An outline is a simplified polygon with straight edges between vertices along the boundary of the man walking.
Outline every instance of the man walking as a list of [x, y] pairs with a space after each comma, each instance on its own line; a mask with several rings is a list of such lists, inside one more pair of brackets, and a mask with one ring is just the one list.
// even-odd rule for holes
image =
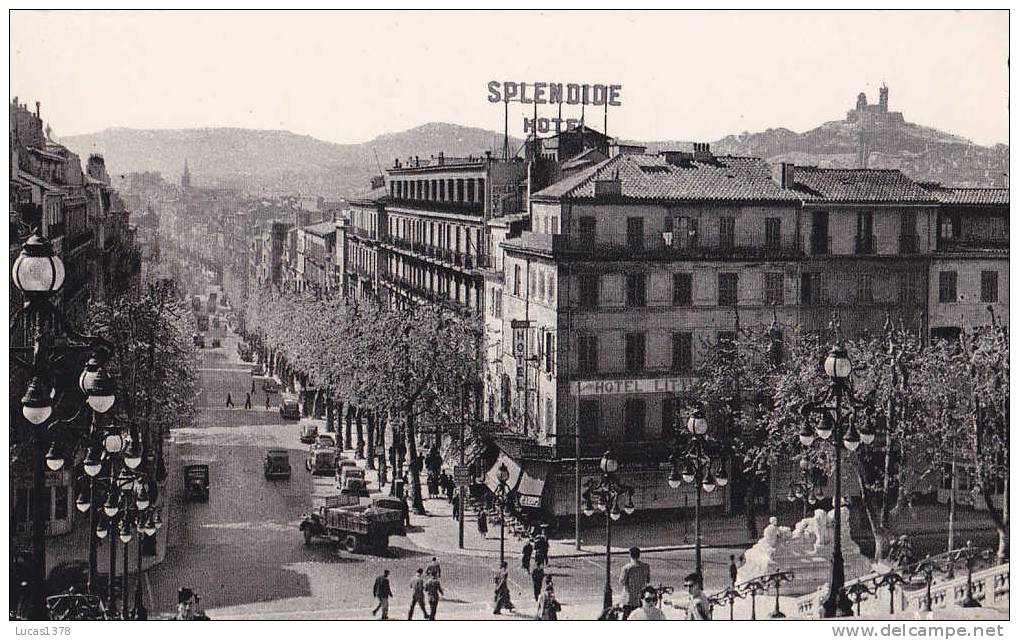
[[377, 576], [373, 588], [373, 596], [378, 600], [378, 604], [372, 612], [373, 617], [381, 610], [381, 620], [388, 620], [389, 604], [389, 599], [392, 595], [389, 579], [389, 571], [387, 568], [381, 576]]
[[528, 537], [522, 549], [521, 563], [522, 567], [525, 571], [530, 572], [530, 566], [533, 549], [533, 545], [530, 539]]
[[686, 609], [685, 620], [711, 620], [711, 605], [707, 597], [703, 592], [703, 576], [698, 572], [693, 572], [685, 577], [683, 585], [687, 588], [690, 599]]
[[426, 575], [436, 578], [441, 578], [441, 567], [436, 557], [433, 556], [430, 563], [426, 569]]
[[416, 605], [420, 605], [421, 610], [427, 620], [429, 615], [425, 605], [425, 597], [423, 570], [418, 568], [415, 576], [412, 580], [410, 586], [412, 596], [412, 600], [408, 615], [408, 620], [412, 620]]
[[650, 566], [640, 560], [640, 549], [632, 546], [629, 551], [630, 561], [623, 566], [619, 581], [624, 590], [624, 600], [623, 604], [624, 620], [628, 617], [630, 613], [641, 606], [641, 598], [643, 590], [650, 582]]
[[265, 406], [266, 410], [270, 410], [271, 406], [271, 398], [268, 392], [266, 392], [266, 399]]
[[245, 404], [245, 409], [249, 411], [252, 407], [251, 397], [251, 393], [249, 391], [246, 395]]
[[494, 609], [493, 613], [499, 616], [503, 608], [513, 611], [514, 607], [511, 600], [508, 582], [508, 576], [507, 563], [503, 560], [495, 577]]
[[444, 595], [438, 575], [432, 575], [424, 585], [424, 589], [427, 595], [430, 614], [425, 615], [427, 619], [434, 621], [440, 597], [440, 595]]
[[536, 562], [535, 566], [531, 574], [534, 595], [534, 599], [537, 601], [541, 592], [545, 577], [544, 569], [542, 564]]
[[543, 565], [548, 565], [548, 560], [549, 542], [543, 530], [537, 537], [534, 543], [534, 561]]
[[232, 400], [231, 394], [228, 392], [226, 399], [226, 408], [230, 408], [234, 407], [234, 404]]

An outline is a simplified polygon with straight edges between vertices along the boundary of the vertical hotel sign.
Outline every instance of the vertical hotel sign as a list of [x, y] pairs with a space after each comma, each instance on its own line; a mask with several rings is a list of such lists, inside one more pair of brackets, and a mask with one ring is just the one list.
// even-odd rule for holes
[[511, 325], [513, 333], [513, 354], [516, 364], [516, 387], [518, 391], [524, 391], [526, 387], [526, 354], [528, 321], [512, 320]]

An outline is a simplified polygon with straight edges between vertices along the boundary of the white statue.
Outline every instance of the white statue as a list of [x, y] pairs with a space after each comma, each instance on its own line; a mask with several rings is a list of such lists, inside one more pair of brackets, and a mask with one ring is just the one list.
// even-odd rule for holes
[[815, 536], [815, 549], [820, 549], [830, 544], [832, 535], [831, 532], [832, 521], [824, 509], [817, 509], [814, 514], [813, 521], [813, 525], [811, 529]]

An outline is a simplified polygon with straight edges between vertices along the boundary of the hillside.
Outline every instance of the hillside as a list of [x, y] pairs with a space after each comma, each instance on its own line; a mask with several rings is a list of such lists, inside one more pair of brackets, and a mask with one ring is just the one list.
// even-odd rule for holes
[[[1009, 148], [1001, 143], [989, 148], [974, 144], [967, 139], [931, 128], [907, 122], [884, 124], [870, 131], [868, 165], [872, 168], [894, 168], [917, 180], [934, 181], [957, 186], [982, 186], [1007, 184], [1004, 174], [1008, 172]], [[712, 149], [717, 153], [763, 157], [772, 162], [784, 161], [824, 167], [852, 168], [857, 166], [859, 124], [842, 121], [831, 121], [803, 133], [796, 133], [785, 128], [769, 129], [763, 132], [731, 135], [712, 143]]]
[[[342, 198], [364, 189], [370, 177], [378, 173], [375, 156], [384, 168], [390, 166], [395, 158], [432, 155], [441, 151], [451, 156], [480, 155], [502, 140], [501, 134], [486, 130], [443, 123], [430, 123], [406, 131], [382, 135], [368, 142], [357, 144], [337, 144], [286, 131], [219, 128], [156, 130], [113, 128], [90, 134], [60, 138], [60, 142], [84, 157], [95, 151], [103, 153], [112, 175], [140, 171], [158, 171], [171, 183], [179, 178], [186, 158], [196, 185], [239, 188], [251, 192], [300, 192]], [[520, 146], [520, 140], [511, 139], [511, 145]]]
[[[94, 151], [104, 152], [111, 174], [157, 170], [170, 182], [178, 180], [186, 157], [197, 185], [231, 187], [254, 193], [302, 193], [342, 198], [364, 190], [371, 176], [377, 174], [376, 155], [383, 168], [390, 167], [394, 158], [427, 157], [442, 151], [448, 156], [479, 155], [493, 148], [500, 152], [501, 133], [445, 123], [430, 123], [402, 132], [385, 134], [361, 144], [337, 144], [284, 131], [219, 128], [168, 130], [109, 129], [93, 134], [60, 138], [61, 142], [83, 157]], [[897, 168], [913, 178], [961, 186], [1001, 185], [1007, 182], [1009, 146], [982, 147], [956, 135], [900, 120], [884, 123], [870, 130], [868, 165], [873, 168]], [[772, 162], [785, 161], [825, 167], [856, 167], [859, 124], [833, 120], [801, 134], [784, 128], [727, 136], [711, 144], [713, 152], [762, 157]], [[652, 153], [662, 148], [684, 148], [689, 142], [671, 141], [644, 142]], [[522, 141], [511, 138], [511, 148], [517, 151]]]

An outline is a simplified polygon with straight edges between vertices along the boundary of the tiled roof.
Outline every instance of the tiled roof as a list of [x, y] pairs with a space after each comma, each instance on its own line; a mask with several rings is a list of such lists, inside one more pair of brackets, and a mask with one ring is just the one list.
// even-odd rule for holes
[[937, 202], [929, 192], [897, 170], [859, 169], [834, 169], [796, 166], [794, 170], [794, 188], [806, 202], [841, 202], [852, 203], [889, 202], [932, 203]]
[[626, 201], [664, 201], [668, 202], [695, 201], [780, 201], [795, 202], [799, 200], [796, 193], [782, 188], [770, 179], [770, 169], [763, 159], [728, 156], [718, 156], [709, 161], [686, 161], [679, 164], [669, 164], [662, 155], [640, 154], [621, 154], [554, 184], [533, 195], [538, 199], [595, 199], [595, 181], [612, 179], [618, 175], [620, 182], [620, 195], [610, 198]]
[[304, 228], [305, 232], [320, 236], [324, 236], [329, 234], [335, 232], [335, 223], [331, 221], [323, 222], [307, 226]]
[[927, 188], [940, 203], [952, 205], [1009, 205], [1009, 188], [973, 188], [943, 187], [938, 185]]
[[588, 166], [603, 161], [606, 157], [596, 149], [592, 148], [584, 151], [576, 155], [562, 163], [561, 168], [564, 171]]

